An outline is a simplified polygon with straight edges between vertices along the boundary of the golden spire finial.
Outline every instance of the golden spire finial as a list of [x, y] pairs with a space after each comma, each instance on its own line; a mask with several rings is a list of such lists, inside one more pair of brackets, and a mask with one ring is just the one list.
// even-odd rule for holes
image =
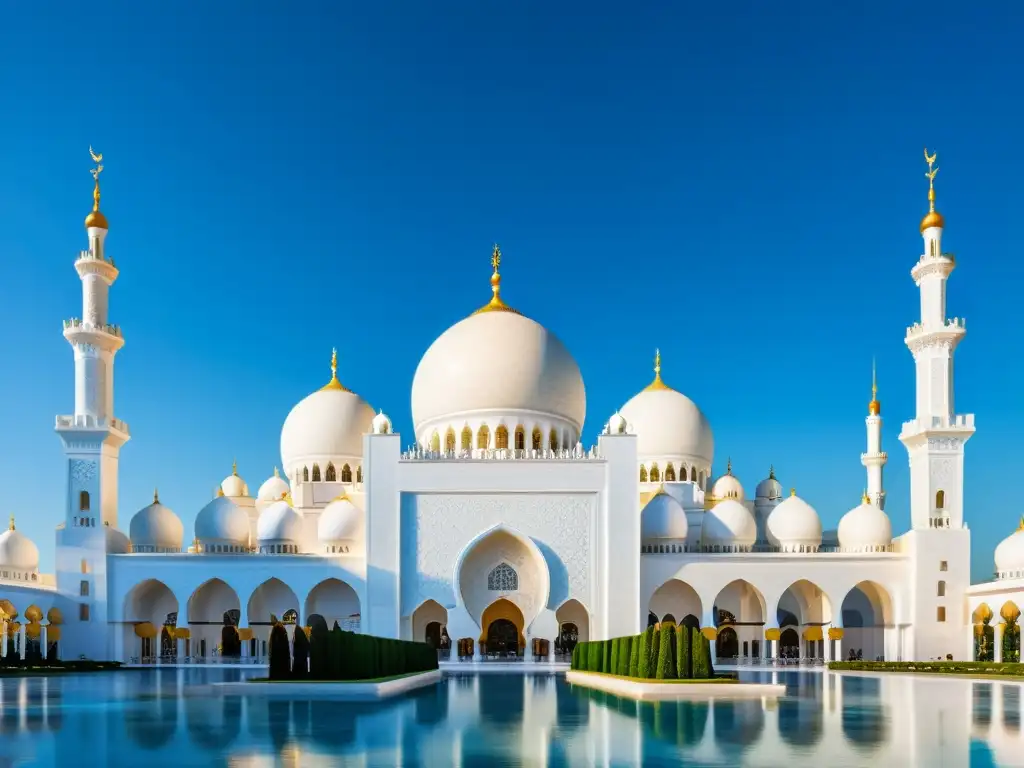
[[337, 357], [336, 348], [332, 348], [331, 363], [331, 379], [321, 390], [333, 390], [348, 391], [340, 382], [337, 376]]
[[774, 471], [774, 467], [772, 463], [770, 466], [769, 479], [774, 480], [776, 479]]
[[796, 491], [795, 487], [791, 487], [790, 492], [791, 497], [795, 497], [796, 495]]
[[108, 229], [108, 224], [106, 218], [100, 210], [100, 188], [99, 177], [105, 167], [102, 165], [103, 155], [100, 153], [96, 153], [90, 145], [89, 150], [91, 158], [96, 165], [96, 167], [89, 170], [94, 179], [94, 185], [93, 198], [94, 202], [92, 210], [85, 220], [85, 226], [87, 229], [95, 227], [104, 229]]
[[158, 490], [155, 486], [154, 490], [153, 499], [153, 503], [158, 505], [159, 501]]
[[492, 297], [489, 303], [483, 307], [477, 310], [472, 314], [477, 314], [485, 312], [496, 311], [511, 312], [515, 314], [519, 314], [517, 311], [507, 305], [502, 299], [500, 295], [501, 277], [499, 270], [501, 263], [501, 253], [500, 248], [496, 242], [493, 247], [491, 259], [492, 273], [490, 280], [492, 292]]
[[731, 458], [730, 456], [727, 460], [727, 469], [726, 474], [728, 475], [732, 475]]
[[660, 390], [670, 389], [661, 378], [661, 360], [660, 349], [656, 349], [656, 352], [654, 362], [654, 380], [645, 389], [645, 391]]
[[[1020, 521], [1017, 531], [1024, 531], [1024, 515], [1022, 515]], [[12, 530], [13, 528], [13, 515], [12, 517]]]
[[880, 414], [880, 402], [877, 396], [878, 391], [877, 382], [877, 374], [875, 360], [873, 357], [872, 366], [872, 398], [869, 404], [869, 415], [876, 416]]
[[233, 459], [232, 468], [232, 475], [234, 476], [238, 476], [237, 467], [237, 461]]
[[9, 520], [9, 530], [14, 532], [15, 528], [15, 518], [14, 514], [11, 514]]
[[225, 494], [222, 487], [218, 486], [216, 490], [216, 496], [219, 497], [223, 497], [226, 495]]
[[924, 174], [929, 181], [929, 190], [928, 194], [929, 206], [929, 211], [923, 219], [920, 226], [922, 232], [927, 229], [933, 227], [944, 227], [944, 220], [941, 214], [936, 211], [935, 203], [936, 197], [934, 186], [934, 180], [940, 168], [934, 166], [937, 157], [937, 153], [928, 154], [927, 147], [924, 150], [924, 157], [925, 161], [928, 165], [928, 171]]
[[275, 466], [274, 469], [273, 474], [275, 478], [279, 478], [280, 476], [279, 471], [277, 466]]

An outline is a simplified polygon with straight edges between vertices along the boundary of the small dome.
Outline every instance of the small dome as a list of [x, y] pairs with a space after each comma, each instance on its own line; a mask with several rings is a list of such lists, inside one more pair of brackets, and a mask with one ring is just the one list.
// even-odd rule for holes
[[0, 566], [5, 566], [15, 570], [34, 572], [38, 570], [39, 558], [39, 551], [31, 539], [15, 529], [14, 515], [10, 519], [9, 529], [0, 535]]
[[624, 417], [617, 411], [610, 417], [607, 428], [607, 434], [624, 434], [627, 430], [627, 423]]
[[688, 533], [688, 523], [685, 511], [680, 503], [673, 496], [660, 489], [648, 502], [644, 507], [641, 514], [641, 536], [643, 541], [657, 539], [686, 540]]
[[374, 414], [372, 408], [358, 395], [344, 387], [337, 378], [337, 355], [332, 351], [332, 378], [325, 386], [309, 395], [291, 409], [282, 427], [280, 442], [281, 456], [285, 473], [293, 478], [295, 469], [318, 463], [325, 465], [330, 461], [340, 465], [340, 459], [361, 457], [363, 452], [363, 436], [371, 431]]
[[920, 226], [920, 230], [922, 233], [927, 229], [934, 227], [944, 228], [944, 218], [939, 212], [932, 210], [922, 219]]
[[257, 523], [257, 539], [260, 544], [271, 542], [289, 542], [296, 543], [302, 541], [302, 516], [285, 501], [281, 500], [268, 505], [260, 514]]
[[363, 512], [349, 499], [347, 495], [343, 495], [332, 501], [323, 511], [318, 522], [318, 540], [322, 543], [327, 543], [350, 540], [356, 538], [363, 521]]
[[1020, 525], [1016, 531], [1004, 540], [996, 547], [994, 556], [997, 576], [1002, 577], [1012, 577], [1024, 571], [1024, 517], [1022, 517]]
[[115, 527], [105, 525], [106, 550], [107, 554], [126, 554], [132, 552], [132, 546], [127, 535]]
[[731, 459], [727, 465], [727, 470], [726, 474], [721, 476], [713, 483], [710, 496], [717, 501], [731, 499], [742, 501], [746, 498], [741, 482], [731, 472]]
[[840, 520], [838, 528], [838, 541], [841, 548], [853, 551], [872, 551], [889, 546], [892, 540], [891, 522], [882, 509], [870, 503], [870, 499], [865, 494], [860, 505], [847, 512]]
[[248, 497], [248, 489], [247, 485], [237, 472], [237, 463], [233, 461], [232, 470], [232, 474], [225, 478], [220, 487], [226, 497]]
[[290, 488], [287, 482], [281, 478], [276, 466], [273, 475], [260, 486], [257, 496], [257, 500], [263, 502], [270, 502], [279, 500], [290, 493]]
[[227, 496], [218, 496], [200, 510], [196, 518], [194, 527], [196, 539], [205, 544], [209, 542], [247, 548], [249, 543], [249, 518], [245, 511], [239, 507]]
[[791, 496], [780, 503], [769, 514], [766, 521], [766, 534], [770, 544], [790, 551], [802, 547], [809, 547], [815, 550], [822, 544], [822, 527], [820, 519], [814, 508], [794, 493]]
[[768, 477], [760, 482], [756, 487], [755, 496], [757, 500], [776, 500], [782, 498], [782, 487], [778, 480], [776, 479], [773, 466], [772, 466]]
[[392, 424], [388, 416], [381, 411], [373, 418], [371, 424], [373, 434], [392, 434]]
[[755, 543], [757, 536], [757, 524], [752, 514], [740, 501], [733, 499], [726, 499], [704, 513], [702, 525], [702, 545], [707, 546], [724, 546], [748, 548]]
[[160, 503], [155, 491], [153, 503], [139, 510], [130, 521], [129, 530], [132, 547], [136, 552], [181, 552], [184, 529], [182, 522], [172, 510]]

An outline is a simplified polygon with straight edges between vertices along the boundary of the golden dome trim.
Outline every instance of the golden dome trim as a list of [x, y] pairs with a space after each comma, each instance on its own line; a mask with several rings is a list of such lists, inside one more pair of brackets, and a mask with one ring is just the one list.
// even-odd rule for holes
[[518, 315], [522, 314], [505, 303], [500, 296], [501, 280], [499, 269], [501, 261], [501, 253], [498, 244], [495, 243], [492, 254], [491, 263], [493, 271], [490, 280], [492, 292], [492, 297], [489, 303], [478, 309], [471, 314], [471, 317], [482, 313], [491, 312], [507, 312]]
[[94, 185], [93, 198], [94, 202], [92, 210], [85, 219], [85, 228], [100, 228], [108, 230], [109, 226], [106, 218], [100, 210], [100, 198], [101, 198], [99, 177], [105, 167], [102, 164], [103, 155], [94, 151], [90, 145], [89, 150], [91, 158], [97, 167], [89, 170], [94, 179]]
[[[1019, 525], [1017, 529], [1018, 532], [1024, 532], [1024, 515], [1022, 515], [1020, 519], [1020, 521]], [[13, 529], [13, 515], [12, 517], [12, 531]]]
[[328, 391], [333, 390], [347, 392], [351, 391], [343, 385], [340, 382], [337, 376], [337, 357], [336, 348], [332, 349], [331, 362], [331, 378], [329, 382], [322, 387], [320, 391]]
[[871, 500], [865, 489], [865, 491], [862, 495], [862, 504], [870, 504]]
[[655, 378], [643, 391], [654, 391], [671, 390], [672, 388], [665, 384], [661, 377], [661, 362], [660, 349], [656, 349], [654, 368]]
[[924, 173], [929, 182], [929, 190], [928, 194], [929, 206], [929, 211], [922, 220], [920, 226], [920, 230], [922, 233], [927, 229], [934, 227], [944, 228], [944, 217], [937, 211], [935, 206], [936, 196], [934, 185], [934, 180], [939, 170], [934, 164], [937, 158], [937, 152], [929, 155], [926, 147], [924, 150], [924, 157], [925, 161], [928, 165], [928, 171]]

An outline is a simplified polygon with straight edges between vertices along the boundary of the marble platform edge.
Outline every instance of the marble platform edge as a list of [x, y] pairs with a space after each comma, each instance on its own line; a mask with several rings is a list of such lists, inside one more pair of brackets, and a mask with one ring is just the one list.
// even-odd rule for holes
[[629, 680], [570, 670], [566, 675], [567, 682], [639, 700], [674, 700], [719, 698], [723, 699], [777, 697], [784, 695], [786, 691], [785, 686], [780, 684], [760, 683], [640, 683]]
[[215, 693], [222, 695], [236, 695], [297, 698], [325, 698], [351, 700], [380, 700], [438, 683], [442, 678], [442, 673], [439, 669], [381, 682], [330, 682], [314, 683], [292, 682], [250, 682], [246, 681], [214, 683], [210, 686]]
[[569, 671], [570, 665], [564, 662], [552, 663], [534, 663], [512, 662], [505, 663], [492, 661], [484, 662], [441, 662], [438, 667], [447, 675], [465, 673], [469, 674], [488, 673], [515, 673], [525, 675], [562, 674]]

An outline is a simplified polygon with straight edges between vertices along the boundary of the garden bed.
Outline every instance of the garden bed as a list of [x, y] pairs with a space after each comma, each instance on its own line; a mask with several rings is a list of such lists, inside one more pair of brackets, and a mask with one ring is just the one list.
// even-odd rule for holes
[[785, 686], [781, 685], [753, 683], [742, 683], [733, 678], [718, 677], [707, 679], [666, 679], [660, 680], [626, 677], [604, 673], [592, 672], [570, 671], [565, 674], [567, 682], [638, 700], [655, 700], [717, 697], [728, 698], [758, 698], [766, 696], [775, 697], [785, 695]]
[[831, 671], [842, 672], [898, 673], [917, 674], [932, 674], [983, 677], [1016, 678], [1024, 678], [1024, 664], [1018, 663], [950, 661], [920, 662], [880, 662], [855, 661], [851, 662], [830, 662], [828, 667]]

